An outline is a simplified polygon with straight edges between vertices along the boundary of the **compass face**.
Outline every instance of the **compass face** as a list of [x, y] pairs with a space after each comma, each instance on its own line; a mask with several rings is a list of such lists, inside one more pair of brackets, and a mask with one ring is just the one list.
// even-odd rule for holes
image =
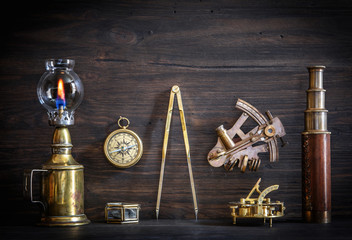
[[108, 160], [114, 165], [121, 168], [126, 168], [130, 167], [134, 165], [138, 162], [142, 155], [143, 151], [143, 146], [141, 141], [137, 134], [130, 130], [124, 129], [120, 129], [111, 133], [107, 138], [104, 145], [104, 152]]

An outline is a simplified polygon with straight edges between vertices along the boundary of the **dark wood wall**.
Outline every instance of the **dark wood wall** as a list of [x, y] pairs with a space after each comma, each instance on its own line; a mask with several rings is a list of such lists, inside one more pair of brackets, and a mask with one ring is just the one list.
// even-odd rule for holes
[[[189, 1], [52, 1], [40, 3], [29, 2], [22, 4], [11, 3], [3, 8], [2, 21], [1, 80], [0, 154], [1, 218], [7, 222], [37, 221], [39, 207], [24, 203], [22, 193], [23, 169], [39, 168], [49, 157], [53, 128], [48, 126], [46, 111], [37, 101], [36, 86], [45, 69], [44, 60], [50, 58], [71, 58], [76, 60], [75, 71], [84, 83], [85, 97], [75, 116], [77, 121], [70, 129], [74, 146], [73, 153], [76, 160], [85, 166], [85, 207], [87, 216], [94, 221], [102, 220], [105, 203], [115, 201], [137, 202], [142, 205], [141, 219], [154, 218], [160, 167], [162, 143], [170, 90], [173, 85], [179, 85], [182, 92], [191, 149], [192, 164], [199, 204], [199, 218], [230, 218], [227, 203], [246, 196], [260, 176], [262, 189], [275, 183], [280, 185], [279, 190], [270, 194], [271, 199], [285, 201], [287, 217], [297, 218], [301, 217], [301, 133], [303, 129], [308, 74], [306, 65], [326, 65], [324, 84], [326, 91], [326, 106], [328, 110], [328, 127], [332, 134], [332, 200], [333, 216], [350, 216], [352, 212], [352, 164], [351, 160], [352, 86], [352, 5], [350, 1], [271, 1], [193, 0]], [[263, 112], [269, 110], [281, 119], [286, 129], [288, 146], [280, 149], [280, 162], [270, 164], [268, 154], [262, 154], [262, 164], [258, 172], [241, 174], [238, 169], [232, 172], [210, 166], [205, 157], [216, 142], [215, 128], [220, 125], [230, 128], [241, 112], [234, 107], [237, 98], [243, 98]], [[176, 105], [172, 122], [161, 206], [160, 218], [193, 219], [193, 207], [179, 115]], [[116, 121], [120, 115], [130, 119], [130, 129], [138, 133], [144, 142], [144, 155], [138, 164], [129, 169], [117, 169], [105, 159], [102, 148], [106, 136], [118, 127]]]

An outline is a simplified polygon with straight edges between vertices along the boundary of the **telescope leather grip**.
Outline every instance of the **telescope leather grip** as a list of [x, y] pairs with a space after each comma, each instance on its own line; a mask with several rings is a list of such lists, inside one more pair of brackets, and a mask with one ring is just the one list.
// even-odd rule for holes
[[302, 205], [304, 219], [308, 222], [327, 223], [331, 221], [331, 170], [330, 147], [330, 134], [302, 134], [302, 166], [303, 170], [302, 175], [303, 189], [302, 187], [303, 207]]

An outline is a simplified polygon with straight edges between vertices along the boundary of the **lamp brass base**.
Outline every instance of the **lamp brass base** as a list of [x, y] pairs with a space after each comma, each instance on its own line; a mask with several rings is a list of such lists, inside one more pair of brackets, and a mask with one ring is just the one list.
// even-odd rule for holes
[[65, 216], [49, 216], [43, 217], [42, 216], [41, 221], [38, 225], [43, 226], [76, 226], [85, 225], [90, 223], [90, 221], [86, 216], [85, 214], [81, 214], [83, 215]]

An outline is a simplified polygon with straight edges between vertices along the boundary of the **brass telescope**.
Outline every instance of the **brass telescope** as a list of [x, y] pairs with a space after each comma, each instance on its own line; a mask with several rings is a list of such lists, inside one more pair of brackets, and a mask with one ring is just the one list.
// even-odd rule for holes
[[327, 114], [328, 110], [325, 109], [325, 89], [323, 89], [323, 73], [325, 66], [308, 67], [309, 75], [309, 88], [307, 91], [307, 108], [304, 113], [305, 117], [305, 128], [302, 134], [302, 177], [303, 217], [307, 222], [326, 223], [331, 222], [331, 167], [330, 144], [330, 133], [327, 129]]

